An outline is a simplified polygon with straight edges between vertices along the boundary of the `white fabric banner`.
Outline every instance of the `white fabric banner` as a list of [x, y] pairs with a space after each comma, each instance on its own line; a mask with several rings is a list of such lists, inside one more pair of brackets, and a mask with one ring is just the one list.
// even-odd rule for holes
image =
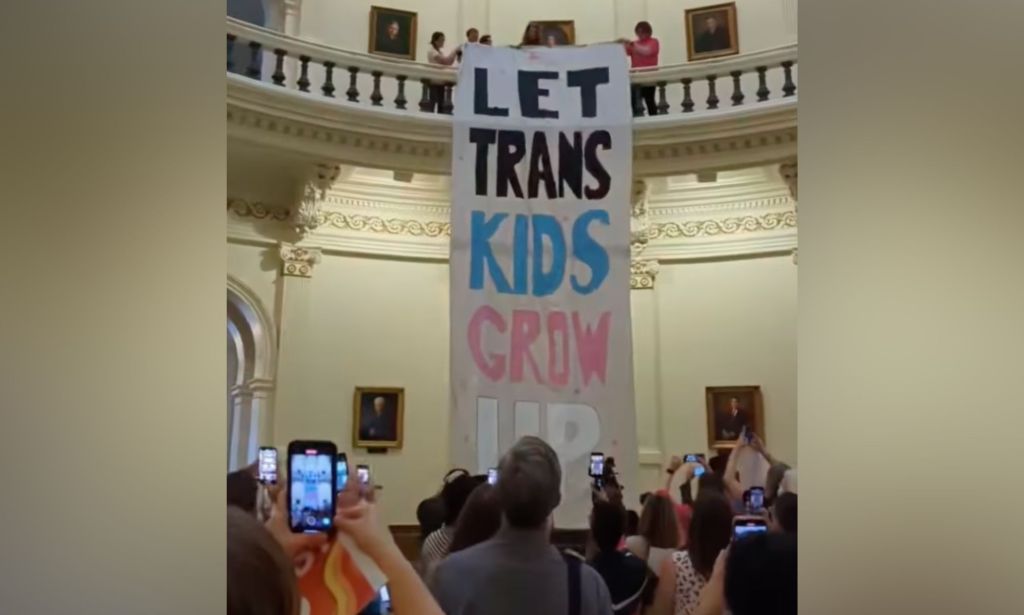
[[630, 314], [630, 195], [632, 175], [632, 126], [627, 60], [621, 46], [611, 44], [577, 48], [504, 49], [473, 45], [466, 48], [455, 100], [452, 165], [451, 316], [451, 380], [453, 404], [450, 432], [452, 462], [484, 474], [521, 435], [540, 435], [558, 452], [563, 468], [562, 503], [555, 515], [558, 527], [586, 527], [591, 503], [587, 461], [594, 450], [615, 458], [621, 481], [634, 499], [637, 458]]

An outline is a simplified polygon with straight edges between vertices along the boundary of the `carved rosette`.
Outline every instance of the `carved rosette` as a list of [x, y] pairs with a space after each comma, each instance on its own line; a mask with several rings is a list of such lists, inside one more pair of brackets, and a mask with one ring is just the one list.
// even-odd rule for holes
[[632, 290], [646, 290], [653, 289], [655, 280], [660, 268], [659, 262], [655, 259], [635, 259], [631, 261], [630, 276], [630, 285]]
[[313, 268], [321, 259], [321, 251], [318, 249], [301, 247], [290, 244], [281, 243], [279, 252], [282, 263], [282, 274], [286, 276], [305, 277], [312, 277]]

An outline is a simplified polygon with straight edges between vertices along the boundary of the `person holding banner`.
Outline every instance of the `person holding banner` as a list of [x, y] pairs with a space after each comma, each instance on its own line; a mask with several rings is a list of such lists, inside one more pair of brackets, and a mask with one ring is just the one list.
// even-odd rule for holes
[[[651, 24], [645, 20], [636, 24], [634, 31], [637, 38], [633, 41], [623, 40], [627, 53], [630, 57], [632, 69], [645, 69], [657, 67], [659, 61], [660, 45], [658, 39], [652, 36], [653, 32]], [[647, 115], [653, 116], [658, 114], [657, 106], [655, 98], [656, 88], [653, 84], [632, 86], [633, 104], [634, 111], [637, 112], [642, 109], [640, 103], [641, 99], [646, 107]]]
[[[445, 43], [445, 36], [443, 32], [437, 31], [432, 34], [427, 55], [427, 63], [450, 68], [456, 61], [458, 56], [458, 49], [447, 54], [442, 51]], [[428, 89], [429, 111], [440, 113], [444, 113], [445, 81], [431, 81]]]

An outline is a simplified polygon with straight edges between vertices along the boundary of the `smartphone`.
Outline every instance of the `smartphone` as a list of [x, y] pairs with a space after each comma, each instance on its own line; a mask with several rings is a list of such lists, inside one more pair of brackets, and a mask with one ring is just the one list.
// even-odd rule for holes
[[335, 514], [336, 484], [336, 468], [337, 448], [334, 443], [326, 441], [293, 441], [288, 446], [288, 480], [289, 526], [293, 533], [330, 532]]
[[759, 513], [763, 511], [764, 507], [764, 488], [760, 487], [751, 487], [748, 492], [748, 507], [752, 513]]
[[743, 436], [746, 444], [752, 444], [753, 440], [754, 432], [748, 428], [744, 428]]
[[704, 468], [705, 460], [703, 454], [685, 454], [683, 457], [684, 463], [694, 463], [698, 464], [694, 471], [694, 477], [701, 477], [705, 472], [705, 466]]
[[596, 478], [604, 477], [604, 454], [599, 452], [592, 452], [590, 457], [589, 476]]
[[387, 585], [383, 585], [380, 590], [379, 593], [381, 609], [381, 614], [391, 613], [391, 602], [390, 593]]
[[356, 470], [358, 479], [362, 485], [367, 485], [370, 481], [370, 469], [368, 465], [358, 464]]
[[346, 486], [348, 477], [348, 465], [346, 453], [342, 452], [337, 454], [336, 459], [336, 491], [340, 492], [344, 490]]
[[260, 447], [258, 454], [258, 479], [261, 483], [273, 485], [277, 483], [278, 477], [278, 450], [274, 447]]
[[489, 468], [487, 474], [487, 480], [488, 484], [493, 485], [497, 484], [498, 476], [498, 468]]
[[734, 518], [733, 523], [733, 540], [737, 540], [750, 535], [759, 533], [763, 533], [767, 531], [767, 523], [765, 519], [761, 517], [749, 516], [739, 516]]

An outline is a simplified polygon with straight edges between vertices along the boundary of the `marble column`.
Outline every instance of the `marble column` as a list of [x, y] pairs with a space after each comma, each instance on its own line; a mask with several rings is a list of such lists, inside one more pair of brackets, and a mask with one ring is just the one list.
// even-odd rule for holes
[[276, 445], [282, 447], [290, 440], [307, 435], [301, 433], [301, 426], [296, 426], [290, 419], [302, 415], [288, 410], [296, 408], [310, 409], [316, 402], [310, 395], [310, 380], [313, 376], [309, 349], [313, 339], [311, 311], [313, 303], [313, 289], [312, 284], [314, 269], [321, 259], [320, 250], [281, 242], [278, 249], [281, 262], [281, 274], [278, 280], [278, 295], [276, 305], [276, 320], [279, 324], [277, 376], [274, 397], [275, 413], [272, 430]]
[[650, 228], [650, 218], [647, 203], [648, 188], [644, 180], [635, 180], [632, 194], [631, 229], [632, 233], [631, 248], [631, 309], [634, 374], [634, 390], [639, 468], [638, 489], [644, 491], [656, 488], [661, 479], [662, 445], [660, 438], [660, 415], [658, 371], [658, 323], [655, 282], [660, 267], [657, 259], [642, 258], [649, 242]]

